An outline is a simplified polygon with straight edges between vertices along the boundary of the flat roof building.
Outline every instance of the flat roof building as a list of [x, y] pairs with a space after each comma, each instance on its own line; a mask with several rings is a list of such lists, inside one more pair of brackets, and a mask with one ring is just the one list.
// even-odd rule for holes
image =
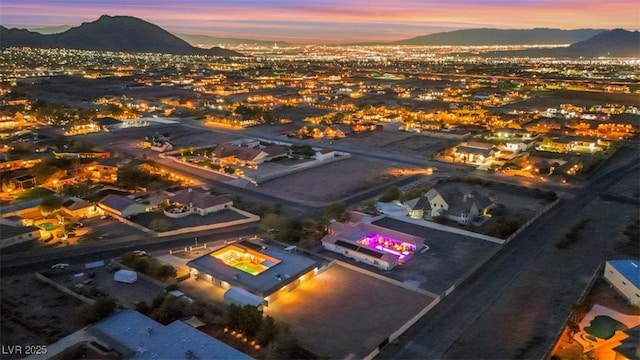
[[636, 306], [640, 306], [640, 260], [634, 260], [629, 259], [625, 260], [610, 260], [605, 263], [604, 278], [621, 294], [632, 304]]
[[390, 270], [399, 264], [405, 262], [418, 250], [424, 246], [424, 238], [377, 225], [372, 222], [382, 217], [372, 217], [352, 211], [349, 223], [333, 222], [330, 226], [328, 234], [322, 240], [322, 244], [325, 249], [385, 270]]
[[252, 359], [251, 357], [179, 320], [173, 322], [165, 326], [134, 310], [124, 310], [87, 328], [87, 332], [95, 337], [99, 343], [103, 344], [108, 349], [117, 351], [124, 359], [224, 359], [235, 360]]
[[275, 300], [279, 295], [295, 288], [300, 283], [313, 277], [317, 271], [317, 263], [309, 258], [272, 246], [267, 245], [259, 241], [240, 240], [195, 259], [186, 263], [194, 277], [211, 281], [214, 285], [228, 290], [234, 287], [242, 289], [262, 299], [267, 304]]

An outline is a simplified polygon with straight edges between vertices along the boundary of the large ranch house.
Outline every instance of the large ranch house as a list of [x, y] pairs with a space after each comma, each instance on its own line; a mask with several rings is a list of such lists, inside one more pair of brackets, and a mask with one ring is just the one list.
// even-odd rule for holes
[[165, 200], [168, 204], [164, 211], [165, 215], [172, 217], [183, 217], [192, 214], [197, 214], [203, 216], [229, 208], [233, 206], [233, 201], [227, 197], [210, 195], [208, 192], [201, 188], [187, 188], [179, 191]]
[[281, 145], [270, 145], [262, 146], [257, 140], [239, 144], [231, 142], [223, 143], [216, 146], [213, 150], [211, 155], [214, 162], [221, 166], [236, 165], [255, 167], [264, 162], [288, 156], [288, 148]]
[[187, 264], [191, 274], [194, 278], [209, 281], [214, 285], [225, 290], [225, 299], [229, 298], [233, 302], [258, 306], [267, 305], [275, 300], [280, 296], [292, 290], [318, 273], [317, 263], [309, 258], [272, 246], [262, 243], [259, 239], [253, 240], [244, 239], [228, 245], [190, 261]]
[[433, 188], [420, 197], [412, 199], [406, 202], [403, 206], [408, 210], [408, 214], [411, 218], [432, 220], [435, 217], [441, 216], [458, 223], [464, 225], [474, 222], [480, 222], [484, 219], [492, 216], [488, 212], [497, 204], [495, 198], [483, 195], [476, 191], [472, 191], [464, 194], [455, 188]]

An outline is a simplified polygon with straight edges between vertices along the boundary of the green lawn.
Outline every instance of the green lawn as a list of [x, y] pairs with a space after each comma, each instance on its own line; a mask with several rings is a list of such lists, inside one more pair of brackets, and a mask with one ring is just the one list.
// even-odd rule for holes
[[51, 195], [55, 193], [54, 192], [48, 189], [41, 187], [37, 187], [25, 190], [24, 190], [20, 192], [17, 194], [17, 198], [21, 200], [29, 200], [39, 198], [43, 198]]

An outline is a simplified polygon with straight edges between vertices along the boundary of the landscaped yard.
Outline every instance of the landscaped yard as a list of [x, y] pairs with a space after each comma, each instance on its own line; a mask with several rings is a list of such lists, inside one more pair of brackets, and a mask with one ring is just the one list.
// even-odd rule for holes
[[15, 196], [20, 200], [29, 200], [39, 198], [43, 198], [51, 195], [55, 193], [54, 192], [46, 188], [40, 187], [35, 187], [33, 188], [21, 191]]

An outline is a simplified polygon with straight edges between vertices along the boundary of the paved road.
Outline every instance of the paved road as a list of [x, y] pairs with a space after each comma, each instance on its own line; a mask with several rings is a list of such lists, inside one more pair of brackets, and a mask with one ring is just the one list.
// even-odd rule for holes
[[245, 236], [254, 235], [259, 231], [256, 224], [245, 224], [226, 229], [161, 238], [152, 238], [146, 237], [119, 239], [113, 239], [109, 241], [88, 243], [64, 248], [43, 248], [31, 250], [27, 253], [4, 254], [0, 263], [0, 269], [3, 276], [8, 275], [31, 272], [46, 269], [57, 263], [83, 263], [113, 258], [121, 255], [126, 252], [138, 249], [148, 251], [183, 247], [195, 244], [194, 236], [198, 236], [199, 243]]
[[596, 237], [590, 236], [574, 245], [568, 251], [560, 251], [553, 246], [575, 223], [588, 206], [598, 205], [598, 196], [625, 177], [636, 172], [640, 164], [636, 147], [620, 150], [613, 162], [617, 167], [603, 167], [591, 180], [590, 186], [583, 188], [577, 196], [564, 200], [508, 244], [472, 277], [466, 281], [401, 337], [398, 345], [391, 344], [384, 348], [378, 358], [383, 359], [436, 359], [440, 358], [469, 359], [544, 358], [555, 340], [555, 336], [563, 324], [570, 307], [578, 300], [598, 266], [614, 252], [612, 243]]

